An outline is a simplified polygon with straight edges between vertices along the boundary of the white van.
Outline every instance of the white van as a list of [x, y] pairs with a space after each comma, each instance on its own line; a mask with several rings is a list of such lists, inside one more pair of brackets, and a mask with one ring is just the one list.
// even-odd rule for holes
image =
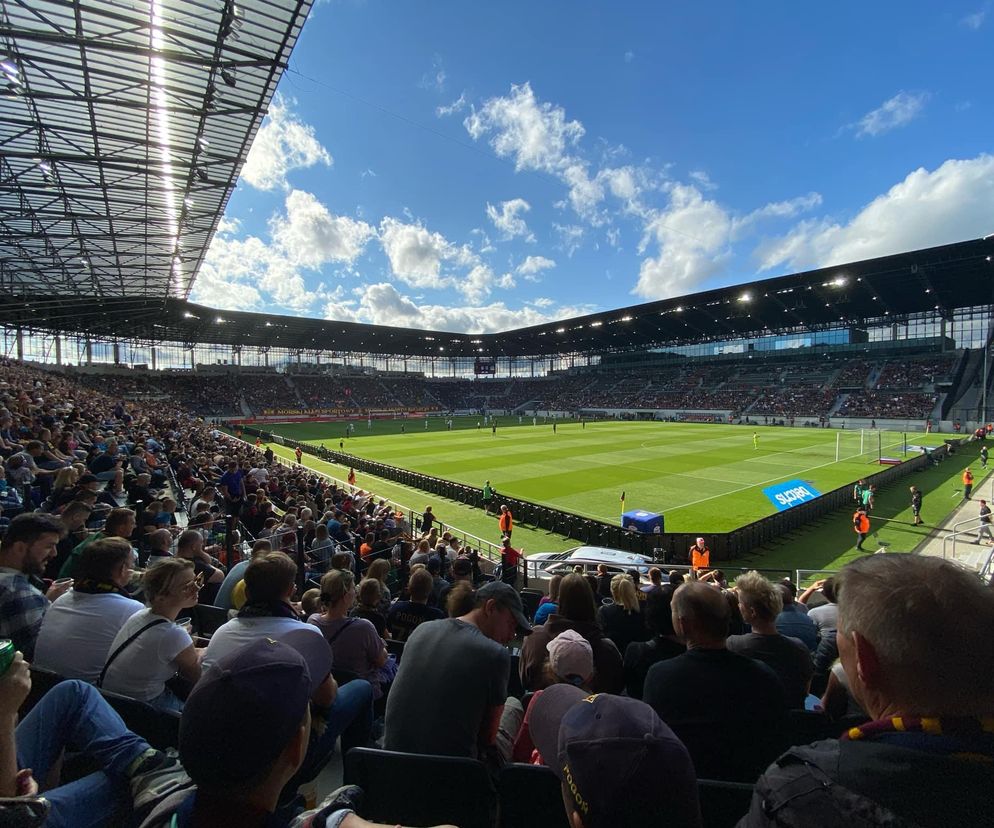
[[[573, 572], [575, 567], [582, 566], [584, 574], [596, 574], [599, 565], [605, 565], [611, 574], [626, 573], [631, 569], [638, 569], [642, 581], [648, 582], [648, 570], [654, 563], [650, 556], [602, 547], [590, 546], [581, 546], [559, 553], [537, 553], [525, 557], [530, 587], [533, 580], [546, 581], [556, 574], [564, 575]], [[538, 588], [544, 584], [533, 584]]]

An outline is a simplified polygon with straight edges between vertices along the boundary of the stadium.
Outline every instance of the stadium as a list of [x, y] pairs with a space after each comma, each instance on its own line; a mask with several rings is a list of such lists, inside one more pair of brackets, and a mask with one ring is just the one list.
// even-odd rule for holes
[[[887, 783], [911, 799], [930, 773], [951, 780], [943, 791], [989, 790], [990, 763], [964, 769], [951, 754], [993, 755], [989, 727], [954, 729], [992, 715], [992, 697], [949, 668], [962, 696], [937, 709], [927, 680], [953, 634], [929, 641], [920, 627], [967, 613], [991, 622], [993, 561], [988, 456], [994, 302], [994, 235], [768, 277], [498, 331], [471, 333], [211, 307], [190, 298], [311, 6], [308, 2], [4, 4], [0, 153], [4, 233], [0, 242], [0, 445], [4, 474], [0, 482], [0, 688], [7, 699], [0, 770], [33, 768], [43, 795], [20, 778], [0, 781], [0, 812], [31, 825], [207, 824], [212, 814], [246, 814], [243, 825], [292, 825], [317, 806], [328, 825], [453, 823], [463, 826], [630, 825], [642, 814], [716, 828], [768, 808], [783, 793], [769, 763], [811, 744], [868, 744], [882, 729], [948, 737], [953, 747], [883, 740], [909, 768]], [[866, 824], [914, 824], [902, 805], [848, 779], [836, 787], [876, 808]], [[897, 664], [869, 602], [922, 640], [922, 659]], [[986, 822], [990, 809], [967, 795], [924, 822]], [[972, 674], [990, 679], [989, 645], [964, 632], [954, 659], [977, 658]], [[18, 761], [55, 733], [78, 754], [58, 774], [54, 756]], [[586, 698], [616, 730], [603, 730], [554, 705]], [[685, 658], [695, 651], [727, 651], [730, 662], [700, 675]], [[568, 729], [604, 742], [604, 755], [570, 751]], [[637, 729], [648, 753], [626, 766], [618, 746]], [[689, 715], [678, 696], [693, 686], [715, 717]], [[805, 824], [843, 824], [851, 806], [835, 803]], [[452, 711], [452, 734], [428, 711]]]

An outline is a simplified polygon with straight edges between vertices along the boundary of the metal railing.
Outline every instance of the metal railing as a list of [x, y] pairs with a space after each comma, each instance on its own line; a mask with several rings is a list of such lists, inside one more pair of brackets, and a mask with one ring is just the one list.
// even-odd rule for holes
[[[979, 516], [976, 516], [960, 521], [954, 524], [951, 531], [943, 537], [942, 546], [942, 557], [945, 559], [949, 557], [947, 554], [947, 543], [951, 541], [952, 545], [951, 557], [955, 560], [956, 554], [956, 542], [959, 536], [965, 534], [973, 532], [975, 530], [979, 533], [979, 529], [982, 524], [982, 518]], [[969, 527], [964, 529], [959, 527]]]

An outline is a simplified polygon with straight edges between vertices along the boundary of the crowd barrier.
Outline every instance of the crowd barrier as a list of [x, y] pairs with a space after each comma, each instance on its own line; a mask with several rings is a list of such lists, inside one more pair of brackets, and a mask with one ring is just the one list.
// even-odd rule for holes
[[[729, 532], [712, 532], [706, 524], [689, 531], [646, 534], [631, 532], [621, 526], [575, 514], [567, 511], [500, 494], [496, 495], [495, 502], [507, 505], [513, 514], [515, 523], [561, 535], [583, 545], [600, 546], [647, 555], [660, 563], [675, 564], [687, 563], [688, 551], [698, 536], [706, 536], [714, 563], [737, 558], [769, 542], [778, 540], [823, 516], [852, 503], [852, 482], [844, 486], [782, 512], [771, 515]], [[484, 508], [481, 488], [471, 486], [300, 442], [249, 426], [241, 426], [246, 435], [259, 436], [265, 442], [276, 442], [320, 459], [478, 508]], [[864, 476], [879, 487], [886, 486], [947, 456], [950, 441], [934, 450]]]

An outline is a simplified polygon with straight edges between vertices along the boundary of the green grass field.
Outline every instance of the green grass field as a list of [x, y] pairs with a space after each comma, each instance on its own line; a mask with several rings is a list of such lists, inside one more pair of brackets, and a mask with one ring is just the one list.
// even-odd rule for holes
[[[723, 524], [731, 502], [747, 517], [733, 526], [773, 512], [767, 498], [749, 498], [747, 473], [760, 482], [769, 478], [811, 480], [823, 492], [880, 468], [863, 460], [834, 464], [834, 430], [759, 428], [760, 449], [753, 451], [750, 428], [707, 425], [647, 423], [588, 423], [586, 430], [575, 424], [560, 425], [554, 438], [550, 426], [501, 426], [495, 439], [489, 430], [477, 432], [475, 418], [457, 420], [453, 433], [431, 420], [428, 434], [408, 421], [402, 434], [400, 422], [376, 422], [370, 435], [365, 421], [356, 422], [356, 437], [344, 441], [348, 452], [479, 485], [487, 476], [509, 493], [517, 491], [504, 482], [522, 476], [520, 466], [526, 446], [545, 461], [552, 487], [566, 465], [587, 477], [593, 503], [608, 498], [607, 508], [620, 506], [617, 471], [605, 470], [613, 453], [621, 465], [644, 443], [669, 446], [670, 453], [654, 453], [634, 464], [645, 469], [651, 463], [658, 471], [658, 490], [644, 477], [626, 483], [628, 507], [645, 506], [634, 497], [666, 497], [678, 507], [667, 511], [667, 528], [678, 532], [679, 504], [693, 502], [694, 475], [674, 467], [675, 463], [704, 471], [699, 480], [735, 479], [709, 501], [689, 505], [705, 534]], [[973, 455], [972, 450], [880, 490], [872, 519], [872, 530], [865, 549], [912, 552], [960, 502], [960, 473]], [[737, 567], [781, 569], [836, 569], [859, 555], [851, 525], [851, 508], [845, 507], [723, 566], [731, 572]], [[474, 507], [440, 498], [401, 484], [360, 474], [358, 484], [415, 511], [429, 501], [447, 525], [495, 542], [498, 537], [495, 518]], [[344, 423], [274, 425], [276, 433], [336, 449], [344, 434]], [[528, 553], [566, 550], [578, 542], [540, 529], [518, 526], [514, 538]], [[579, 512], [575, 485], [564, 493], [532, 483], [542, 495], [534, 498]], [[907, 488], [913, 483], [925, 493], [924, 526], [913, 527]], [[305, 455], [304, 464], [342, 480], [347, 471], [341, 466]], [[991, 476], [980, 473], [975, 491], [990, 487]], [[292, 460], [292, 449], [274, 445], [277, 454]], [[593, 509], [586, 513], [617, 521], [619, 517]], [[909, 442], [924, 443], [923, 435], [908, 435]], [[748, 513], [748, 503], [758, 503], [759, 514]], [[928, 444], [940, 443], [942, 435], [929, 435]], [[764, 486], [751, 483], [753, 496]], [[584, 465], [588, 451], [597, 456]], [[514, 449], [505, 457], [501, 453], [506, 446]]]
[[[519, 426], [516, 418], [505, 418], [494, 435], [486, 426], [477, 430], [475, 418], [458, 418], [452, 431], [446, 430], [441, 420], [431, 420], [426, 431], [423, 420], [393, 421], [356, 422], [354, 436], [346, 439], [343, 423], [290, 423], [271, 426], [279, 435], [337, 450], [341, 441], [349, 454], [480, 487], [489, 478], [497, 492], [610, 522], [619, 520], [621, 491], [626, 491], [626, 507], [665, 514], [667, 532], [729, 531], [777, 511], [762, 489], [794, 478], [805, 481], [823, 493], [881, 470], [876, 462], [876, 434], [866, 440], [867, 454], [856, 456], [860, 450], [859, 433], [844, 434], [846, 459], [836, 463], [836, 430], [758, 427], [759, 445], [754, 449], [751, 427], [685, 423], [625, 422], [559, 423], [555, 435], [550, 424], [533, 426], [528, 418]], [[903, 435], [886, 431], [882, 436], [884, 456], [900, 456]], [[941, 442], [941, 436], [929, 435], [931, 443]], [[921, 442], [924, 434], [911, 438], [911, 442]]]

